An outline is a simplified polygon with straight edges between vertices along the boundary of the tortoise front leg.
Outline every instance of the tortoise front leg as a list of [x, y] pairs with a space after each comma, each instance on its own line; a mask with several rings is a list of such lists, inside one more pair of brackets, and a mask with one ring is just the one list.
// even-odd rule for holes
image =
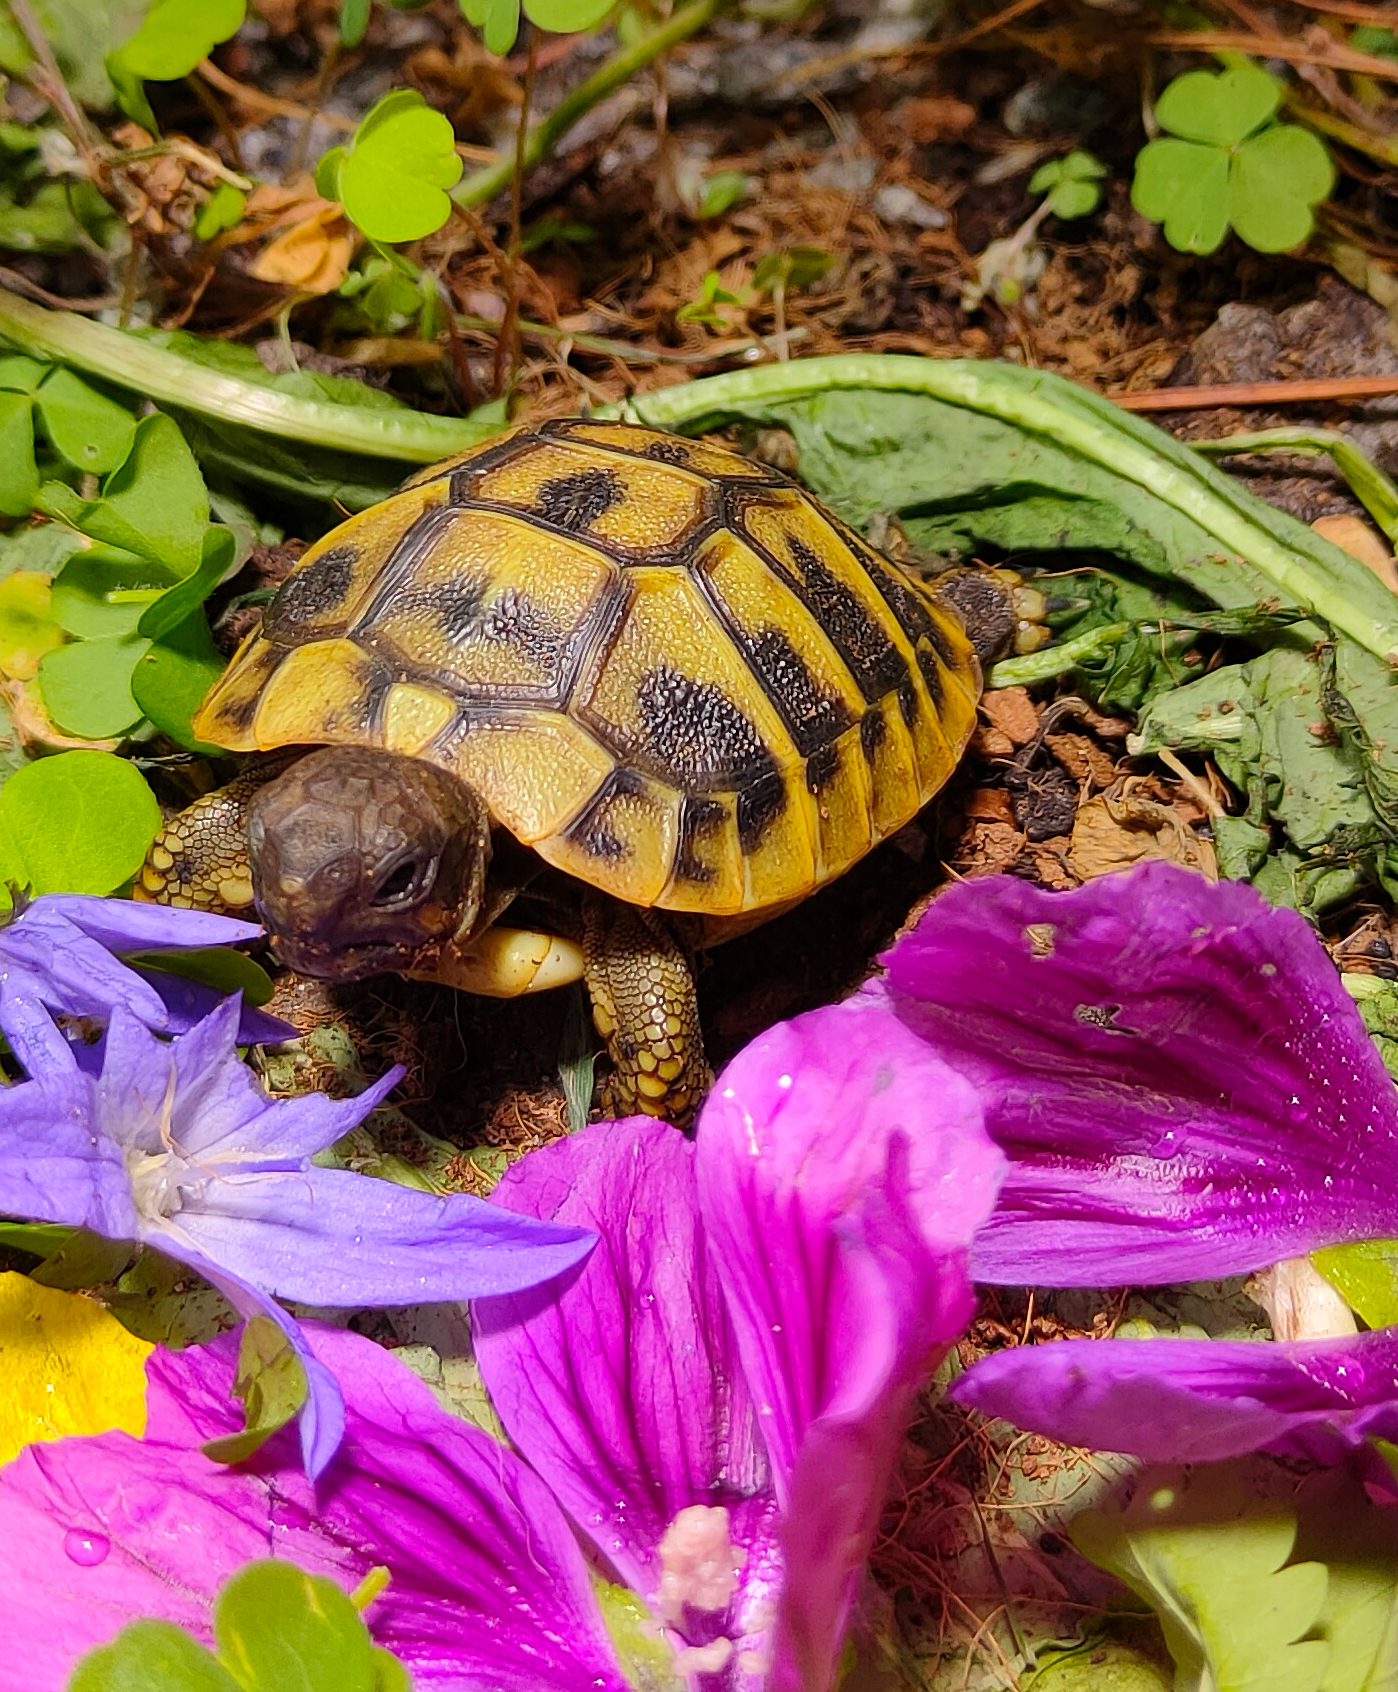
[[247, 809], [255, 793], [286, 766], [286, 760], [266, 762], [198, 800], [168, 820], [152, 845], [132, 891], [135, 900], [246, 917], [252, 916], [253, 886], [247, 839]]
[[594, 1021], [615, 1066], [602, 1095], [606, 1115], [618, 1117], [642, 1113], [686, 1125], [713, 1080], [704, 1054], [690, 957], [658, 913], [591, 895], [584, 902], [585, 979], [592, 1001]]

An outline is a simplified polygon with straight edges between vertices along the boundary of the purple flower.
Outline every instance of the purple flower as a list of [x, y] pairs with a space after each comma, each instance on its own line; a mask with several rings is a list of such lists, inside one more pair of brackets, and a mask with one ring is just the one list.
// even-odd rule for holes
[[172, 1043], [157, 1039], [119, 1003], [112, 1010], [100, 1075], [87, 1074], [61, 1040], [43, 1077], [0, 1091], [0, 1212], [29, 1220], [84, 1227], [110, 1238], [150, 1244], [201, 1273], [246, 1317], [265, 1314], [279, 1324], [306, 1368], [310, 1391], [301, 1426], [305, 1462], [313, 1475], [323, 1469], [339, 1442], [344, 1412], [333, 1380], [306, 1350], [303, 1335], [275, 1298], [350, 1308], [465, 1298], [534, 1286], [579, 1262], [593, 1243], [581, 1230], [522, 1221], [498, 1207], [464, 1195], [439, 1197], [348, 1172], [312, 1166], [311, 1157], [363, 1120], [402, 1077], [397, 1069], [355, 1098], [335, 1103], [320, 1093], [273, 1102], [237, 1055], [239, 1004], [233, 997]]
[[[1398, 1206], [1398, 1095], [1327, 955], [1306, 922], [1250, 890], [1156, 863], [1064, 894], [1046, 894], [1010, 877], [990, 878], [951, 889], [886, 957], [887, 979], [867, 990], [977, 1087], [989, 1132], [1010, 1158], [998, 1208], [972, 1247], [972, 1273], [983, 1281], [1054, 1286], [1169, 1282], [1250, 1272], [1323, 1246], [1393, 1235]], [[952, 1398], [1072, 1443], [1178, 1462], [1309, 1441], [1321, 1425], [1351, 1445], [1376, 1432], [1398, 1438], [1398, 1332], [1323, 1341], [1264, 1345], [1162, 1341], [1057, 1342], [1003, 1353], [977, 1364], [952, 1387]]]
[[158, 1614], [207, 1637], [212, 1593], [243, 1562], [272, 1552], [352, 1586], [377, 1563], [392, 1581], [369, 1615], [376, 1640], [406, 1663], [422, 1692], [625, 1692], [629, 1683], [605, 1630], [575, 1533], [640, 1597], [674, 1652], [675, 1673], [703, 1692], [828, 1692], [913, 1394], [971, 1312], [965, 1247], [992, 1204], [1001, 1161], [980, 1130], [975, 1096], [886, 1014], [863, 1004], [807, 1016], [760, 1039], [727, 1070], [701, 1117], [697, 1146], [649, 1119], [601, 1124], [525, 1158], [502, 1182], [501, 1199], [522, 1215], [596, 1227], [602, 1238], [594, 1255], [559, 1286], [477, 1304], [480, 1366], [520, 1458], [444, 1412], [390, 1355], [349, 1334], [315, 1330], [309, 1346], [343, 1384], [348, 1415], [341, 1453], [312, 1491], [281, 1435], [244, 1471], [216, 1468], [196, 1448], [230, 1429], [228, 1344], [152, 1359], [148, 1436], [138, 1443], [121, 1433], [31, 1448], [0, 1475], [0, 1590], [24, 1592], [0, 1658], [0, 1692], [59, 1692], [74, 1659], [141, 1614]]
[[599, 1251], [562, 1289], [476, 1305], [478, 1358], [505, 1429], [597, 1550], [667, 1628], [683, 1669], [705, 1688], [819, 1692], [833, 1684], [844, 1633], [915, 1392], [971, 1315], [965, 1248], [993, 1204], [1001, 1161], [983, 1135], [972, 1091], [878, 1008], [855, 1004], [813, 1013], [762, 1035], [727, 1068], [702, 1112], [694, 1152], [672, 1131], [636, 1120], [599, 1129], [530, 1155], [505, 1177], [497, 1198], [529, 1215], [595, 1227]]
[[[61, 1062], [66, 1045], [50, 1013], [105, 1021], [119, 1005], [149, 1028], [172, 1033], [185, 1030], [218, 1001], [215, 992], [161, 971], [140, 972], [112, 954], [124, 951], [225, 946], [259, 938], [259, 926], [218, 915], [83, 895], [45, 895], [33, 900], [0, 931], [0, 1029], [29, 1075], [40, 1075], [51, 1061]], [[295, 1035], [291, 1026], [251, 1008], [244, 1010], [239, 1032], [243, 1043], [284, 1040]]]

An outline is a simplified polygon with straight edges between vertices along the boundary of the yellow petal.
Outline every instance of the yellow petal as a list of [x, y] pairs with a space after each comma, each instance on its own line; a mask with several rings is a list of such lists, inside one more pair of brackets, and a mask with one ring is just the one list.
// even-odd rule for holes
[[0, 1465], [11, 1461], [26, 1444], [120, 1429], [139, 1437], [145, 1430], [146, 1414], [144, 1363], [154, 1347], [134, 1337], [101, 1306], [82, 1296], [44, 1287], [13, 1271], [0, 1277]]

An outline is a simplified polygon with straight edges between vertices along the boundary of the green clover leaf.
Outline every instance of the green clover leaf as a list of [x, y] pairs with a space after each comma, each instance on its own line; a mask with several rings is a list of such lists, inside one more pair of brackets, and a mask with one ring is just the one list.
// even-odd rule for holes
[[1141, 214], [1163, 225], [1166, 238], [1177, 250], [1206, 254], [1218, 249], [1231, 227], [1249, 245], [1262, 252], [1285, 252], [1305, 241], [1313, 227], [1313, 207], [1328, 196], [1334, 181], [1333, 165], [1323, 143], [1308, 130], [1274, 121], [1283, 93], [1281, 83], [1250, 61], [1240, 61], [1221, 73], [1187, 72], [1163, 91], [1155, 109], [1157, 120], [1170, 134], [1149, 143], [1137, 157], [1131, 203]]
[[462, 168], [450, 122], [413, 91], [398, 91], [385, 96], [363, 119], [349, 147], [327, 154], [316, 173], [318, 190], [338, 198], [353, 223], [374, 242], [399, 243], [420, 239], [439, 230], [450, 217], [451, 204], [447, 191], [461, 178]]
[[232, 37], [244, 22], [247, 0], [156, 0], [138, 31], [111, 56], [130, 77], [157, 81], [173, 81], [188, 75], [216, 46]]
[[1029, 192], [1047, 194], [1050, 210], [1061, 219], [1070, 219], [1086, 215], [1095, 210], [1100, 202], [1101, 194], [1098, 182], [1108, 174], [1105, 164], [1087, 151], [1075, 149], [1060, 159], [1047, 161], [1030, 177]]

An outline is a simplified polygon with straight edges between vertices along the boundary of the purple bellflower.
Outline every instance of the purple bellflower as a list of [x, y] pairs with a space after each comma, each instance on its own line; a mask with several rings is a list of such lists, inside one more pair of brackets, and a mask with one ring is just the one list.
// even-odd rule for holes
[[[1299, 915], [1271, 907], [1253, 890], [1156, 863], [1064, 894], [1042, 892], [1012, 877], [987, 878], [948, 891], [885, 958], [887, 977], [865, 989], [977, 1088], [988, 1130], [1010, 1160], [997, 1209], [972, 1246], [972, 1275], [984, 1282], [1057, 1286], [1167, 1283], [1248, 1273], [1324, 1246], [1392, 1236], [1398, 1227], [1398, 1095], [1327, 953]], [[1321, 1450], [1376, 1434], [1398, 1440], [1398, 1329], [1338, 1339], [1267, 1344], [1136, 1340], [1054, 1342], [1009, 1350], [978, 1363], [953, 1385], [952, 1398], [1069, 1443], [1172, 1462], [1222, 1458], [1265, 1447]]]
[[155, 1037], [120, 1002], [113, 1007], [99, 1075], [90, 1075], [60, 1039], [41, 1078], [0, 1090], [0, 1215], [83, 1227], [113, 1239], [152, 1245], [200, 1273], [245, 1317], [265, 1315], [280, 1325], [307, 1372], [309, 1394], [300, 1420], [304, 1460], [312, 1476], [325, 1466], [342, 1436], [343, 1406], [332, 1376], [307, 1351], [301, 1330], [275, 1299], [349, 1308], [459, 1299], [531, 1287], [578, 1263], [593, 1243], [582, 1230], [521, 1219], [490, 1203], [464, 1195], [436, 1196], [349, 1172], [315, 1167], [310, 1158], [364, 1119], [402, 1077], [398, 1069], [353, 1099], [336, 1102], [321, 1094], [270, 1100], [237, 1054], [239, 1004], [230, 997], [203, 1021], [168, 1043]]
[[227, 1395], [234, 1354], [227, 1343], [151, 1359], [147, 1436], [117, 1434], [32, 1447], [0, 1474], [0, 1590], [26, 1594], [7, 1617], [0, 1692], [59, 1692], [74, 1661], [140, 1615], [160, 1615], [207, 1638], [214, 1590], [247, 1559], [274, 1553], [352, 1587], [376, 1564], [392, 1577], [369, 1617], [376, 1640], [407, 1664], [421, 1692], [627, 1692], [623, 1663], [609, 1637], [578, 1541], [645, 1606], [661, 1673], [697, 1692], [829, 1692], [913, 1396], [972, 1311], [966, 1246], [993, 1203], [1002, 1160], [981, 1131], [974, 1093], [881, 1009], [862, 1004], [814, 1013], [762, 1036], [727, 1069], [701, 1116], [696, 1145], [649, 1119], [600, 1124], [525, 1157], [501, 1182], [500, 1201], [524, 1217], [597, 1228], [598, 1250], [558, 1286], [476, 1303], [480, 1368], [519, 1456], [445, 1412], [390, 1354], [351, 1334], [314, 1329], [307, 1343], [343, 1386], [348, 1420], [340, 1453], [313, 1489], [281, 1434], [241, 1471], [215, 1467], [197, 1449], [236, 1423]]
[[[112, 954], [162, 949], [226, 946], [259, 938], [259, 926], [214, 914], [84, 895], [43, 895], [31, 901], [0, 930], [0, 1029], [28, 1074], [41, 1075], [50, 1064], [64, 1062], [66, 1043], [53, 1020], [53, 1014], [105, 1022], [119, 1005], [149, 1028], [169, 1033], [183, 1032], [218, 1001], [215, 991], [161, 970], [141, 971]], [[283, 1041], [296, 1035], [290, 1025], [249, 1007], [244, 1008], [238, 1034], [243, 1044]]]

